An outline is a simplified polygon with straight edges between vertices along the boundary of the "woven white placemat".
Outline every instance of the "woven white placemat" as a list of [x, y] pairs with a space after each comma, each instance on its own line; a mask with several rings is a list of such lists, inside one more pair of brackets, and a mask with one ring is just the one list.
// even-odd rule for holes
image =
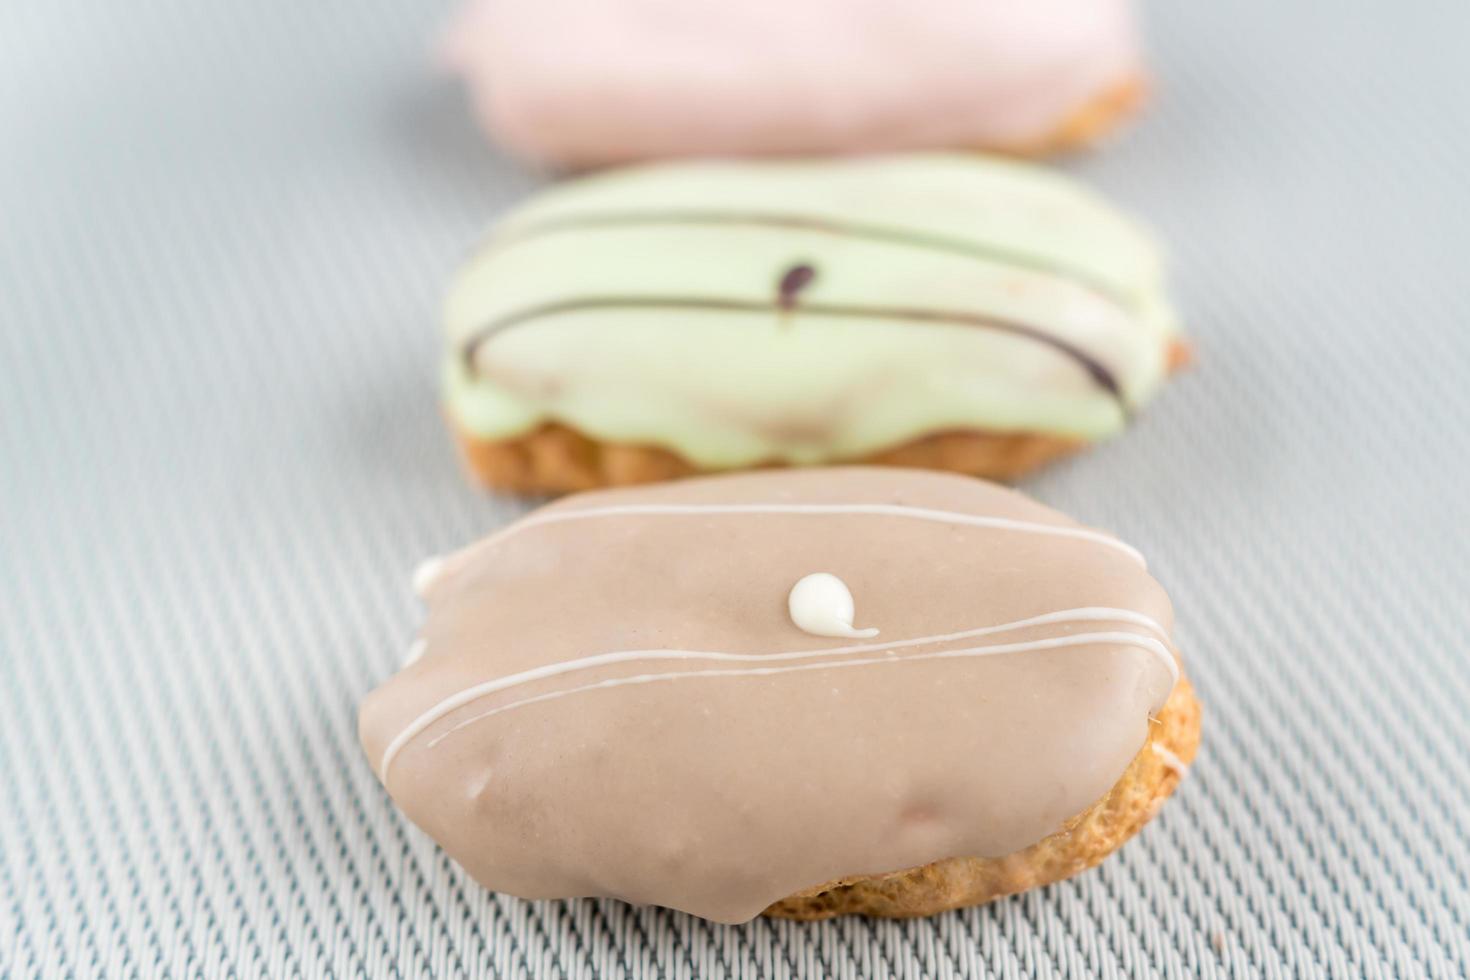
[[354, 702], [397, 663], [417, 623], [406, 576], [419, 558], [486, 532], [521, 509], [469, 489], [435, 413], [436, 308], [447, 273], [487, 219], [537, 183], [480, 143], [452, 86], [426, 73], [425, 43], [444, 8], [407, 2], [0, 3], [0, 976], [569, 976], [1220, 975], [1452, 976], [1470, 963], [1470, 649], [1470, 436], [1470, 86], [1463, 49], [1470, 9], [1463, 1], [1155, 3], [1158, 102], [1125, 141], [1074, 166], [1153, 221], [1175, 246], [1177, 291], [1200, 357], [1127, 437], [1030, 482], [1034, 494], [1141, 546], [1177, 602], [1181, 641], [1207, 708], [1204, 750], [1190, 778], [1154, 823], [1099, 871], [990, 907], [913, 922], [758, 923], [735, 929], [612, 902], [528, 903], [483, 892], [396, 814], [358, 753]]

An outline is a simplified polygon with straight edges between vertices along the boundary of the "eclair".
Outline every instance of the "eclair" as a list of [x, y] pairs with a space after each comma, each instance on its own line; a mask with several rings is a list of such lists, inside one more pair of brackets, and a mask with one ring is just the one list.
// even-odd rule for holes
[[669, 907], [731, 924], [764, 914], [809, 919], [852, 913], [911, 917], [979, 903], [1079, 873], [1135, 835], [1176, 787], [1199, 744], [1199, 705], [1181, 667], [1169, 600], [1134, 547], [995, 484], [948, 474], [891, 468], [854, 467], [748, 473], [578, 494], [542, 508], [474, 545], [430, 562], [414, 577], [428, 610], [411, 662], [363, 700], [358, 723], [366, 757], [396, 804], [486, 888], [534, 899], [598, 896]]
[[500, 221], [458, 274], [449, 295], [443, 380], [446, 413], [472, 473], [487, 486], [525, 492], [562, 492], [755, 467], [863, 462], [935, 468], [1006, 480], [1121, 431], [1154, 395], [1184, 352], [1165, 290], [1161, 253], [1146, 230], [1072, 179], [1032, 165], [981, 156], [913, 155], [832, 161], [664, 164], [614, 172], [549, 188]]
[[505, 148], [536, 163], [583, 168], [670, 157], [820, 154], [939, 149], [989, 149], [1031, 154], [1068, 150], [1093, 142], [1140, 104], [1146, 85], [1133, 3], [1127, 0], [827, 0], [473, 0], [446, 34], [444, 59], [465, 81], [482, 126]]

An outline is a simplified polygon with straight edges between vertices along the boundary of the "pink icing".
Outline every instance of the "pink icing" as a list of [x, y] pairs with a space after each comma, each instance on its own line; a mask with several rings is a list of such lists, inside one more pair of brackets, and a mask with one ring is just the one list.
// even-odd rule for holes
[[475, 0], [453, 26], [444, 45], [447, 63], [466, 78], [481, 122], [508, 148], [531, 159], [563, 165], [585, 166], [664, 156], [812, 153], [1019, 145], [1042, 138], [1093, 97], [1138, 71], [1138, 49], [1131, 0], [725, 0]]

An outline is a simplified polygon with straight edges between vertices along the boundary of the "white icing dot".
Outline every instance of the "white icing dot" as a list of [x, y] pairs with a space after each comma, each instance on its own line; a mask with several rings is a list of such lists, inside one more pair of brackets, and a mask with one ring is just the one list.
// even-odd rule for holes
[[412, 585], [415, 592], [419, 597], [424, 597], [440, 576], [444, 568], [445, 560], [443, 556], [432, 556], [419, 563], [412, 575]]
[[854, 600], [846, 584], [836, 576], [824, 571], [805, 576], [793, 586], [788, 599], [789, 614], [796, 626], [806, 632], [820, 636], [862, 638], [876, 636], [879, 632], [877, 628], [853, 629], [855, 611]]
[[427, 649], [427, 642], [423, 639], [417, 639], [410, 647], [404, 659], [403, 664], [404, 667], [410, 666], [419, 660], [425, 653]]

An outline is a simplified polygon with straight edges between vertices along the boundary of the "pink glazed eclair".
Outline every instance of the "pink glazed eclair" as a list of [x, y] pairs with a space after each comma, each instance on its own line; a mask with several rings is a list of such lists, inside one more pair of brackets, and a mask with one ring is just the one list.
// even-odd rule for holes
[[1132, 0], [802, 0], [744, 0], [473, 0], [451, 27], [444, 46], [445, 59], [466, 81], [482, 124], [502, 145], [520, 156], [555, 167], [584, 168], [655, 158], [877, 152], [932, 148], [972, 148], [1036, 154], [1072, 148], [1094, 140], [1139, 104], [1146, 88]]

